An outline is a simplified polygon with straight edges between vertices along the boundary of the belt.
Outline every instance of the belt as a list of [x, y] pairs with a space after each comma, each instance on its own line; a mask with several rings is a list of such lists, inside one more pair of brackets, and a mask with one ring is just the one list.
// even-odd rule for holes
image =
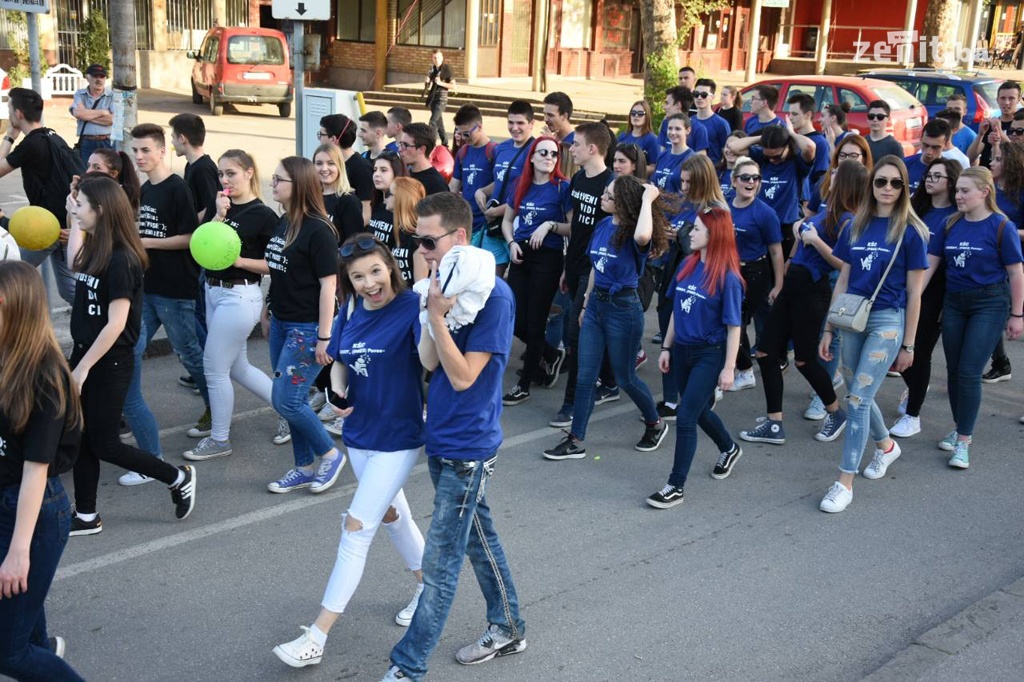
[[598, 300], [608, 301], [614, 298], [624, 298], [636, 296], [637, 292], [636, 288], [621, 288], [614, 296], [610, 294], [609, 290], [598, 289], [594, 288], [592, 292], [593, 296]]
[[93, 141], [110, 140], [110, 135], [108, 134], [106, 135], [81, 135], [80, 139]]
[[743, 267], [755, 263], [763, 261], [767, 258], [767, 255], [763, 255], [756, 259], [750, 261], [740, 262], [741, 267]]
[[208, 277], [206, 280], [207, 284], [211, 286], [227, 288], [232, 288], [236, 286], [254, 285], [260, 283], [260, 279], [252, 281], [243, 278], [235, 279], [226, 279], [222, 280]]

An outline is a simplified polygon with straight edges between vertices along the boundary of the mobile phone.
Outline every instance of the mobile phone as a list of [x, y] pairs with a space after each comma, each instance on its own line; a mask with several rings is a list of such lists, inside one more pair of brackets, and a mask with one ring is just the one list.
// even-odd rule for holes
[[341, 396], [332, 389], [327, 392], [327, 402], [333, 407], [339, 410], [349, 409], [350, 405], [346, 397]]

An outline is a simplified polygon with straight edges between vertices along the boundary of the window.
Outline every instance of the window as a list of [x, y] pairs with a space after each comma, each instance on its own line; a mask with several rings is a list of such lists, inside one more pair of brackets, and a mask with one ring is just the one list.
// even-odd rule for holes
[[227, 50], [227, 61], [231, 64], [256, 65], [283, 65], [285, 61], [283, 45], [281, 41], [275, 38], [267, 36], [234, 36], [229, 39]]
[[876, 99], [881, 99], [887, 102], [893, 110], [907, 110], [919, 105], [918, 101], [905, 90], [895, 85], [888, 85], [874, 88], [874, 95]]
[[588, 0], [565, 0], [562, 7], [560, 45], [564, 48], [587, 49], [591, 47], [592, 1]]
[[376, 0], [340, 0], [338, 6], [338, 18], [337, 35], [339, 40], [359, 42], [375, 42], [376, 10]]
[[217, 57], [219, 44], [219, 38], [215, 37], [210, 37], [203, 46], [202, 53], [202, 60], [212, 64], [217, 61]]
[[202, 2], [198, 0], [167, 0], [166, 6], [167, 18], [167, 31], [168, 37], [167, 46], [169, 50], [183, 50], [196, 49], [206, 32], [213, 24], [212, 2]]
[[398, 0], [397, 5], [399, 25], [397, 43], [402, 44], [435, 47], [445, 47], [462, 48], [465, 43], [466, 0]]
[[927, 103], [939, 105], [944, 108], [946, 100], [955, 93], [962, 93], [963, 89], [959, 86], [953, 85], [941, 85], [937, 84], [934, 86], [933, 99]]
[[850, 112], [853, 113], [857, 112], [866, 113], [868, 109], [867, 104], [863, 98], [859, 94], [852, 90], [845, 88], [839, 88], [839, 97], [840, 103], [849, 103], [851, 107]]

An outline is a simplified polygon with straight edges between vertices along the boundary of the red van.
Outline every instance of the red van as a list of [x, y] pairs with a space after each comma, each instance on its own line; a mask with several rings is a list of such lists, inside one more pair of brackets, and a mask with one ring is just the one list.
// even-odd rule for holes
[[237, 27], [215, 27], [208, 31], [199, 50], [189, 52], [188, 56], [195, 60], [191, 76], [192, 96], [194, 104], [202, 104], [204, 99], [208, 99], [213, 116], [222, 116], [225, 103], [276, 104], [281, 117], [287, 118], [291, 113], [294, 96], [292, 71], [290, 67], [288, 43], [283, 33], [273, 29]]

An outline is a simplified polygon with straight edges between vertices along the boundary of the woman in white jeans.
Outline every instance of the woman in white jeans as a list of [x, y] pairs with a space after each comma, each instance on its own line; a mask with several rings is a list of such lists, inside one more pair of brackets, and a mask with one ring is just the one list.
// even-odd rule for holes
[[367, 233], [348, 238], [341, 248], [341, 276], [338, 283], [345, 301], [337, 317], [328, 351], [333, 360], [331, 403], [346, 420], [343, 439], [359, 484], [344, 519], [337, 557], [316, 620], [295, 640], [274, 647], [274, 653], [292, 668], [320, 664], [329, 630], [344, 611], [362, 578], [368, 550], [378, 526], [383, 524], [402, 559], [418, 582], [412, 601], [395, 617], [398, 625], [409, 626], [423, 588], [421, 566], [425, 539], [413, 520], [402, 488], [423, 446], [422, 369], [417, 350], [421, 326], [419, 322], [419, 296], [406, 288], [391, 249]]
[[278, 222], [277, 214], [260, 199], [260, 181], [255, 163], [249, 154], [240, 150], [228, 150], [218, 160], [218, 172], [223, 189], [205, 213], [214, 220], [225, 223], [237, 232], [241, 241], [241, 253], [233, 265], [223, 270], [206, 270], [205, 294], [208, 335], [204, 350], [204, 372], [209, 389], [212, 424], [211, 435], [202, 439], [196, 447], [183, 453], [185, 460], [200, 461], [231, 455], [229, 435], [234, 403], [233, 380], [266, 402], [271, 403], [272, 381], [264, 372], [251, 365], [247, 356], [247, 339], [260, 318], [263, 300], [260, 284], [261, 276], [270, 273], [263, 255]]

